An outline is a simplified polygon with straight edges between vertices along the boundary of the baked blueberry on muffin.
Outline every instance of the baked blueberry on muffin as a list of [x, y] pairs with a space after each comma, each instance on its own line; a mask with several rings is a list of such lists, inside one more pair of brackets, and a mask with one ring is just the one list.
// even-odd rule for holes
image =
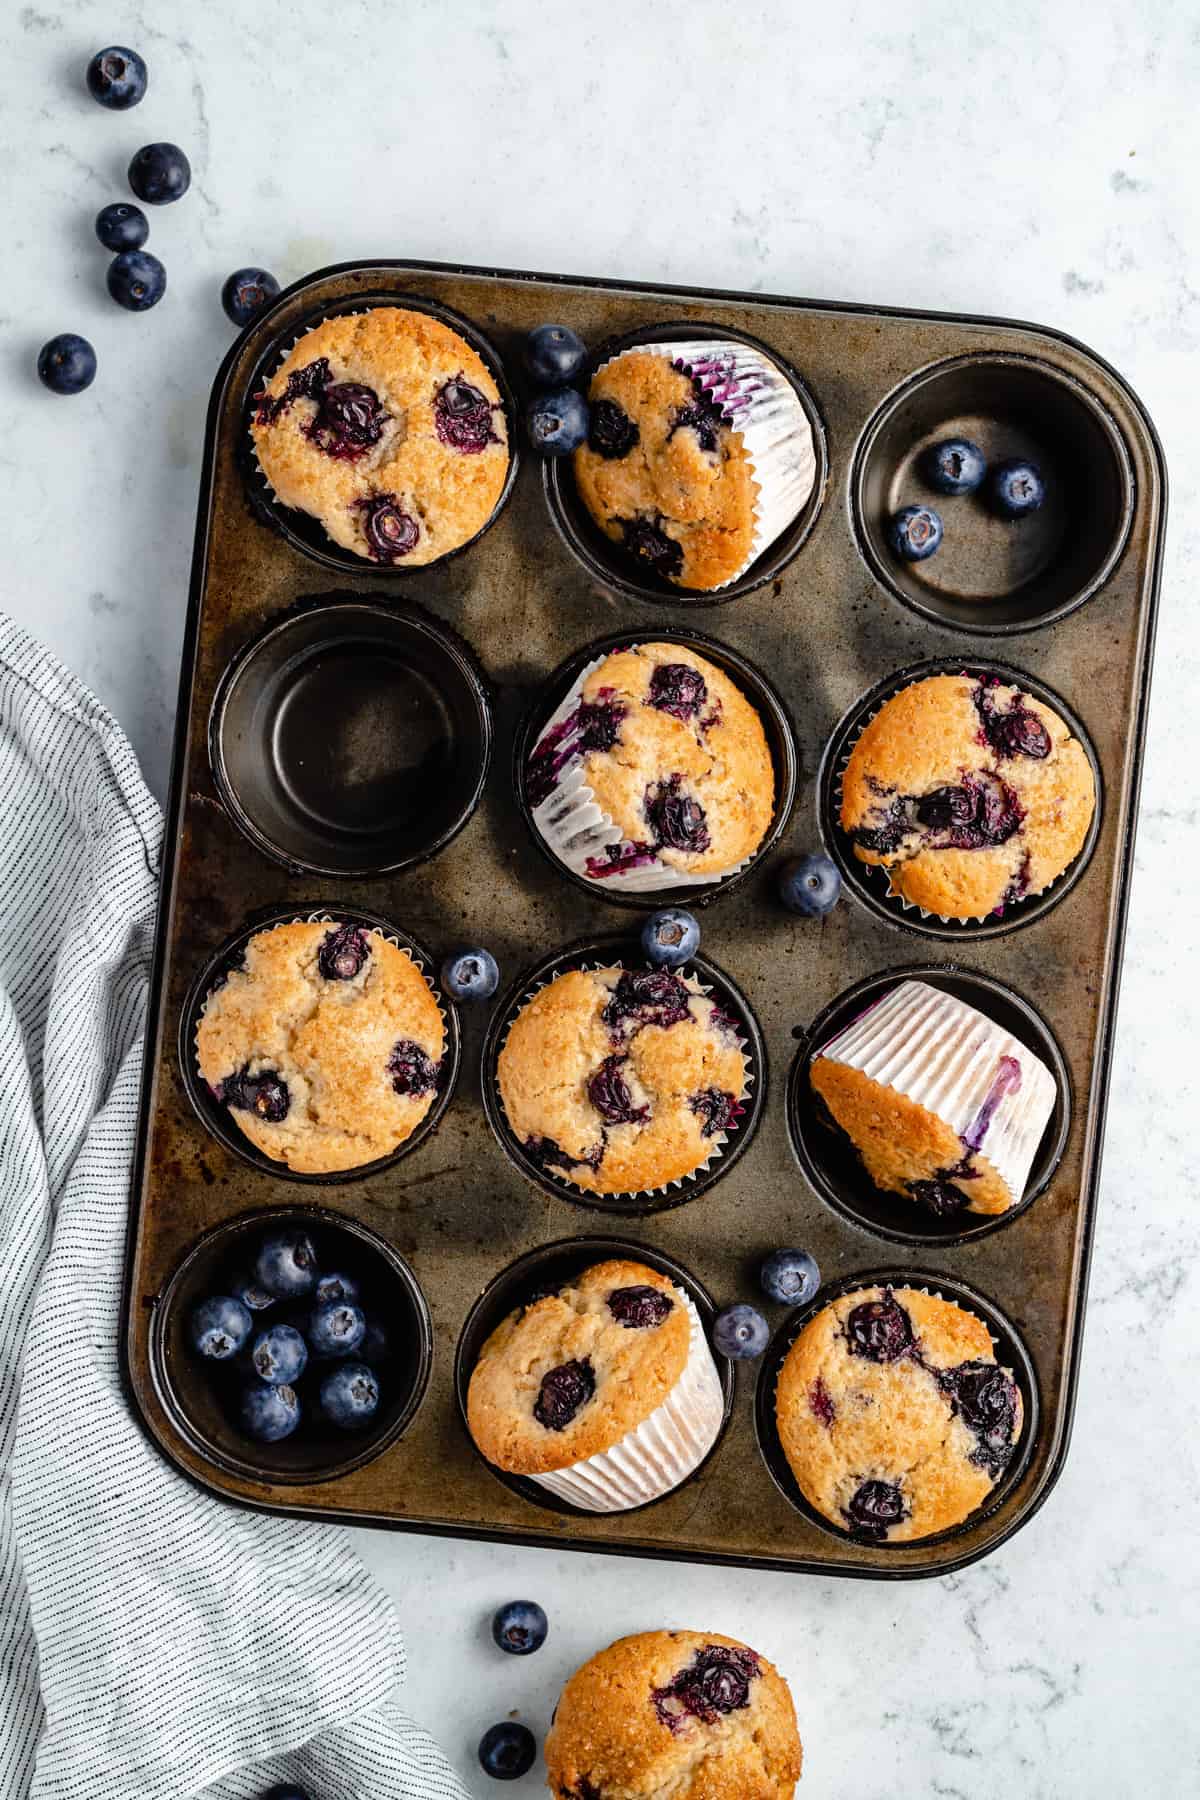
[[737, 1023], [704, 994], [696, 977], [659, 969], [610, 967], [574, 970], [558, 976], [525, 1003], [512, 1024], [498, 1058], [498, 1082], [505, 1115], [514, 1135], [543, 1167], [588, 1192], [603, 1195], [649, 1192], [691, 1175], [718, 1154], [728, 1131], [736, 1126], [747, 1100], [746, 1062]]
[[1025, 1045], [975, 1008], [926, 982], [903, 981], [819, 1049], [810, 1066], [810, 1081], [839, 1127], [848, 1134], [875, 1186], [898, 1194], [942, 1218], [961, 1213], [998, 1214], [1021, 1202], [1037, 1148], [1056, 1105], [1056, 1084], [1050, 1069]]
[[959, 1524], [984, 1502], [1010, 1462], [1022, 1428], [1021, 1394], [1011, 1372], [996, 1365], [990, 1332], [977, 1316], [942, 1298], [910, 1287], [874, 1287], [853, 1290], [822, 1309], [802, 1330], [783, 1362], [776, 1394], [776, 1418], [781, 1445], [795, 1479], [809, 1503], [829, 1521], [867, 1542], [902, 1542], [924, 1538]]
[[653, 1631], [622, 1638], [591, 1659], [566, 1683], [545, 1742], [548, 1787], [557, 1800], [717, 1800], [791, 1800], [801, 1773], [802, 1752], [790, 1691], [773, 1664], [748, 1646], [713, 1632]]
[[729, 676], [686, 644], [650, 641], [614, 651], [586, 668], [547, 723], [528, 762], [526, 784], [534, 825], [562, 863], [596, 884], [631, 890], [715, 881], [732, 872], [756, 852], [770, 828], [775, 808], [774, 770], [761, 718]]
[[546, 1294], [508, 1316], [486, 1341], [469, 1383], [467, 1413], [471, 1435], [483, 1455], [499, 1469], [531, 1478], [562, 1499], [590, 1512], [613, 1512], [646, 1503], [676, 1488], [704, 1459], [720, 1432], [724, 1408], [721, 1384], [698, 1313], [688, 1295], [655, 1269], [634, 1261], [614, 1260], [594, 1265], [555, 1294]]
[[998, 679], [944, 673], [912, 683], [883, 704], [854, 744], [843, 776], [840, 821], [862, 863], [885, 868], [892, 893], [927, 912], [958, 920], [978, 919], [1046, 889], [1067, 869], [1083, 847], [1096, 805], [1094, 777], [1085, 750], [1052, 708]]
[[335, 543], [368, 561], [406, 567], [428, 564], [471, 540], [489, 520], [503, 492], [510, 457], [500, 392], [484, 361], [464, 338], [430, 314], [393, 307], [372, 307], [361, 314], [330, 318], [302, 336], [255, 400], [251, 431], [261, 469], [282, 504], [315, 516]]
[[321, 1174], [362, 1166], [392, 1153], [412, 1135], [435, 1101], [446, 1043], [444, 1019], [428, 983], [409, 955], [375, 931], [347, 922], [293, 922], [264, 930], [248, 939], [241, 962], [208, 995], [195, 1040], [200, 1073], [233, 1122], [260, 1151], [297, 1172]]
[[812, 491], [817, 471], [811, 429], [794, 387], [767, 357], [743, 344], [712, 341], [648, 345], [622, 352], [601, 366], [591, 381], [589, 436], [574, 454], [575, 481], [582, 500], [599, 528], [645, 570], [681, 588], [715, 590], [736, 579], [800, 512]]

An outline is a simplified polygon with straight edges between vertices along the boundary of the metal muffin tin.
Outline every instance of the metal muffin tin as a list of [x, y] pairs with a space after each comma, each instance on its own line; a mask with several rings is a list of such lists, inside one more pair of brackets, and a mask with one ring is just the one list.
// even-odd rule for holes
[[[1166, 504], [1166, 471], [1152, 423], [1119, 374], [1073, 339], [1017, 322], [390, 261], [332, 268], [294, 286], [232, 348], [214, 386], [207, 430], [169, 812], [127, 1269], [126, 1366], [133, 1399], [152, 1438], [194, 1481], [241, 1504], [345, 1522], [780, 1569], [895, 1578], [947, 1573], [996, 1548], [1034, 1513], [1064, 1465], [1077, 1380], [1144, 735]], [[775, 854], [834, 840], [822, 760], [836, 727], [899, 672], [930, 660], [990, 666], [989, 642], [1003, 634], [1003, 661], [1057, 694], [1084, 725], [1101, 779], [1102, 808], [1087, 864], [1044, 905], [937, 944], [911, 915], [854, 885], [824, 923], [793, 921], [773, 899], [770, 860], [702, 900], [703, 955], [742, 992], [774, 1076], [751, 1141], [686, 1203], [604, 1222], [680, 1269], [716, 1304], [757, 1297], [756, 1264], [781, 1243], [806, 1245], [829, 1285], [915, 1277], [972, 1303], [1029, 1357], [1017, 1372], [1036, 1404], [1016, 1466], [988, 1505], [954, 1531], [920, 1544], [866, 1545], [817, 1523], [796, 1501], [755, 1427], [773, 1362], [733, 1370], [729, 1425], [705, 1465], [676, 1493], [626, 1515], [570, 1514], [497, 1478], [477, 1454], [461, 1422], [459, 1346], [510, 1267], [573, 1238], [583, 1258], [603, 1219], [526, 1174], [490, 1127], [479, 1084], [493, 1006], [459, 1008], [463, 1066], [438, 1128], [380, 1172], [327, 1184], [290, 1181], [222, 1142], [195, 1109], [180, 1058], [180, 1025], [201, 971], [229, 939], [266, 911], [382, 914], [438, 958], [458, 942], [486, 942], [515, 986], [564, 949], [629, 928], [631, 915], [571, 879], [532, 843], [510, 775], [514, 742], [543, 686], [566, 659], [612, 633], [661, 637], [694, 624], [771, 676], [794, 725], [799, 799]], [[566, 321], [597, 349], [632, 335], [721, 330], [761, 340], [800, 380], [825, 460], [796, 540], [712, 600], [655, 592], [600, 539], [572, 548], [570, 471], [525, 460], [488, 528], [460, 555], [406, 574], [344, 559], [268, 503], [246, 453], [247, 404], [262, 374], [311, 322], [382, 300], [448, 312], [520, 394], [520, 338], [545, 319]], [[288, 613], [334, 592], [391, 608], [415, 607], [468, 646], [485, 673], [496, 751], [480, 805], [431, 857], [378, 877], [314, 875], [321, 857], [274, 860], [234, 817], [209, 763], [209, 714], [228, 665]], [[163, 1368], [163, 1308], [173, 1279], [206, 1234], [248, 1214], [311, 1204], [375, 1233], [410, 1267], [433, 1322], [429, 1387], [382, 1451], [329, 1478], [272, 1479], [183, 1428], [176, 1387], [185, 1370]], [[861, 1198], [811, 1185], [792, 1147], [807, 1034], [845, 992], [885, 971], [998, 982], [1029, 1029], [1046, 1027], [1062, 1054], [1062, 1141], [1042, 1144], [1044, 1188], [997, 1225], [942, 1234], [887, 1231]], [[991, 455], [1040, 454], [1049, 472], [1047, 515], [1027, 539], [1005, 534], [977, 499], [935, 501], [946, 522], [945, 560], [902, 569], [880, 552], [883, 508], [930, 495], [919, 479], [920, 448], [951, 431], [977, 437]], [[779, 1352], [801, 1322], [765, 1304]]]

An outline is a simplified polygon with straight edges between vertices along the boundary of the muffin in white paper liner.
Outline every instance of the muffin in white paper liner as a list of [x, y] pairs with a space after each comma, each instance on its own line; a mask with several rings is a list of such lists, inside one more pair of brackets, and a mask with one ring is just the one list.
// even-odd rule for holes
[[965, 1167], [974, 1156], [984, 1157], [1008, 1188], [1011, 1206], [1022, 1201], [1034, 1159], [1057, 1100], [1055, 1076], [1032, 1051], [988, 1017], [952, 994], [917, 980], [905, 980], [816, 1051], [815, 1058], [847, 1066], [916, 1103], [952, 1129], [962, 1148], [962, 1169], [949, 1175], [961, 1183], [971, 1209], [971, 1176]]
[[720, 1433], [724, 1415], [724, 1396], [721, 1382], [696, 1306], [680, 1288], [672, 1288], [673, 1298], [686, 1309], [690, 1327], [688, 1359], [677, 1383], [657, 1408], [609, 1449], [560, 1470], [529, 1477], [557, 1497], [587, 1512], [604, 1513], [626, 1510], [659, 1498], [682, 1483], [706, 1457]]

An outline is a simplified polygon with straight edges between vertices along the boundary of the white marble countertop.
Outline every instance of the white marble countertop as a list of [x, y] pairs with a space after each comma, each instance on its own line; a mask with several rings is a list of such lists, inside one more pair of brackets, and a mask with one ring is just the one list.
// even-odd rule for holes
[[[1084, 1366], [1072, 1449], [1064, 1476], [1038, 1516], [1009, 1546], [960, 1577], [916, 1584], [842, 1583], [361, 1533], [361, 1549], [398, 1598], [409, 1642], [408, 1707], [439, 1734], [474, 1793], [490, 1787], [473, 1758], [480, 1730], [513, 1709], [541, 1731], [566, 1672], [612, 1636], [657, 1624], [697, 1624], [751, 1639], [792, 1680], [807, 1751], [802, 1793], [828, 1800], [880, 1792], [1013, 1800], [1191, 1792], [1200, 1751], [1195, 1701], [1197, 1284], [1192, 1047], [1200, 1031], [1189, 934], [1200, 756], [1196, 361], [1200, 335], [1200, 39], [1188, 7], [1095, 0], [1089, 8], [869, 2], [817, 12], [775, 0], [730, 9], [712, 0], [549, 8], [529, 0], [369, 0], [97, 6], [38, 0], [10, 14], [0, 149], [15, 189], [4, 281], [0, 408], [8, 549], [3, 604], [78, 670], [129, 731], [154, 791], [165, 791], [207, 388], [231, 336], [217, 299], [226, 272], [260, 260], [286, 282], [330, 260], [391, 254], [1006, 314], [1064, 327], [1114, 361], [1141, 393], [1164, 436], [1174, 484], [1169, 559]], [[170, 284], [163, 304], [140, 318], [110, 304], [90, 223], [101, 203], [122, 196], [128, 155], [153, 137], [181, 142], [194, 162], [192, 194], [151, 221]], [[87, 100], [79, 79], [89, 53], [115, 36], [148, 57], [153, 86], [136, 112], [109, 115]], [[101, 374], [82, 400], [45, 396], [31, 373], [38, 345], [65, 328], [95, 342]], [[528, 1661], [501, 1658], [484, 1639], [491, 1609], [517, 1595], [539, 1598], [553, 1620], [548, 1647]], [[542, 1792], [534, 1775], [506, 1791]]]

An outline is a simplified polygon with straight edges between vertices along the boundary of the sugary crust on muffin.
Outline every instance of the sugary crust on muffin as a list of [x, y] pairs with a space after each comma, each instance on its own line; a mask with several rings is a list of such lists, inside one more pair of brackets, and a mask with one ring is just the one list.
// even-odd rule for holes
[[950, 1125], [913, 1099], [848, 1065], [818, 1056], [810, 1067], [810, 1080], [838, 1125], [851, 1138], [874, 1184], [909, 1198], [909, 1183], [942, 1177], [947, 1170], [960, 1170], [954, 1181], [968, 1197], [967, 1211], [995, 1215], [1008, 1209], [1020, 1196], [1014, 1196], [1001, 1175], [980, 1151], [965, 1151], [960, 1138]]
[[[985, 1500], [995, 1484], [987, 1469], [971, 1459], [979, 1443], [935, 1375], [967, 1363], [996, 1363], [991, 1337], [981, 1319], [939, 1296], [904, 1286], [889, 1291], [910, 1319], [919, 1353], [880, 1363], [850, 1351], [845, 1322], [855, 1307], [884, 1299], [889, 1290], [877, 1286], [855, 1290], [822, 1309], [803, 1329], [785, 1358], [777, 1385], [776, 1416], [782, 1449], [799, 1486], [811, 1504], [834, 1524], [847, 1529], [846, 1507], [861, 1482], [878, 1480], [899, 1486], [908, 1515], [885, 1532], [888, 1543], [920, 1539], [957, 1525]], [[1019, 1438], [1023, 1413], [1017, 1393], [1011, 1443]]]
[[241, 1106], [229, 1105], [228, 1116], [261, 1151], [300, 1173], [327, 1173], [360, 1166], [392, 1152], [409, 1137], [432, 1106], [435, 1094], [396, 1094], [387, 1064], [398, 1041], [411, 1040], [437, 1065], [445, 1049], [444, 1021], [430, 988], [409, 955], [375, 931], [364, 931], [370, 954], [353, 980], [327, 980], [318, 967], [319, 950], [335, 926], [323, 922], [283, 924], [256, 934], [247, 942], [243, 961], [208, 998], [195, 1040], [198, 1065], [204, 1080], [215, 1090], [239, 1072], [276, 1071], [288, 1085], [289, 1105], [286, 1117], [274, 1123]]
[[[705, 1118], [690, 1102], [713, 1088], [740, 1101], [746, 1092], [744, 1055], [737, 1039], [723, 1022], [718, 1008], [688, 979], [688, 1016], [672, 1026], [633, 1023], [611, 1029], [602, 1016], [624, 971], [619, 967], [565, 972], [535, 994], [517, 1014], [498, 1058], [498, 1080], [505, 1113], [515, 1136], [526, 1145], [547, 1139], [562, 1152], [547, 1164], [588, 1192], [613, 1193], [649, 1191], [694, 1172], [719, 1148], [719, 1135], [704, 1133]], [[635, 1108], [649, 1107], [645, 1122], [607, 1124], [587, 1093], [588, 1082], [613, 1055], [625, 1057], [620, 1071]], [[603, 1152], [598, 1168], [587, 1165], [599, 1148]]]
[[598, 370], [590, 385], [590, 402], [613, 400], [638, 425], [638, 440], [624, 456], [609, 460], [585, 444], [574, 453], [574, 472], [579, 493], [596, 523], [614, 542], [623, 542], [622, 520], [648, 519], [681, 547], [681, 568], [669, 578], [683, 588], [712, 589], [735, 577], [745, 565], [753, 547], [757, 486], [741, 433], [721, 424], [716, 430], [716, 449], [704, 450], [696, 430], [684, 424], [672, 430], [678, 412], [695, 399], [694, 382], [665, 356], [634, 350], [621, 354]]
[[[775, 800], [774, 770], [761, 718], [732, 680], [721, 670], [686, 646], [654, 641], [612, 653], [588, 676], [581, 693], [586, 704], [606, 699], [625, 708], [615, 744], [607, 751], [589, 751], [583, 758], [583, 774], [598, 803], [631, 842], [644, 841], [651, 830], [645, 812], [646, 792], [661, 781], [680, 775], [680, 792], [703, 804], [710, 843], [704, 851], [686, 851], [664, 846], [657, 852], [661, 863], [689, 873], [722, 874], [752, 855], [770, 828]], [[682, 719], [648, 701], [656, 668], [682, 663], [701, 673], [707, 690], [706, 702], [694, 716]]]
[[[427, 314], [394, 307], [373, 307], [360, 314], [329, 319], [303, 335], [264, 387], [271, 399], [282, 399], [291, 374], [327, 357], [333, 383], [357, 382], [373, 390], [388, 417], [379, 441], [354, 460], [341, 460], [324, 452], [305, 432], [318, 411], [315, 399], [298, 396], [267, 421], [256, 414], [251, 429], [261, 467], [282, 504], [316, 516], [335, 543], [367, 560], [374, 560], [364, 529], [363, 500], [389, 493], [419, 527], [419, 539], [397, 566], [410, 567], [429, 563], [470, 540], [489, 519], [503, 491], [509, 460], [505, 417], [495, 380], [474, 348], [447, 325]], [[442, 441], [437, 432], [434, 402], [440, 388], [460, 377], [482, 393], [490, 404], [493, 440], [477, 452], [463, 452]]]
[[[654, 1412], [678, 1382], [688, 1359], [690, 1326], [684, 1298], [665, 1275], [633, 1260], [611, 1260], [593, 1266], [564, 1288], [510, 1314], [488, 1338], [472, 1373], [468, 1393], [468, 1424], [475, 1442], [488, 1461], [511, 1473], [533, 1475], [566, 1468], [613, 1446]], [[563, 1364], [587, 1359], [595, 1377], [595, 1392], [562, 1430], [547, 1429], [533, 1414], [543, 1376]], [[615, 1289], [649, 1285], [672, 1300], [671, 1310], [660, 1325], [628, 1329], [614, 1317], [607, 1303]]]
[[[545, 1745], [548, 1787], [557, 1800], [792, 1800], [801, 1772], [802, 1752], [792, 1699], [786, 1683], [771, 1662], [734, 1640], [716, 1633], [652, 1631], [623, 1638], [596, 1655], [570, 1678], [561, 1695]], [[653, 1695], [667, 1688], [705, 1649], [718, 1646], [755, 1657], [758, 1671], [750, 1681], [748, 1703], [709, 1722], [689, 1714], [671, 1727], [660, 1717]]]
[[1016, 687], [987, 683], [987, 704], [999, 714], [1018, 706], [1036, 717], [1051, 737], [1050, 754], [1041, 760], [1023, 754], [999, 755], [987, 739], [977, 698], [982, 684], [972, 676], [945, 674], [915, 682], [888, 700], [861, 733], [853, 748], [842, 780], [841, 825], [846, 833], [880, 828], [897, 802], [960, 786], [966, 776], [997, 776], [1012, 793], [1022, 816], [1019, 828], [1003, 842], [978, 848], [935, 847], [936, 832], [926, 832], [910, 813], [900, 843], [883, 851], [855, 843], [855, 854], [864, 864], [885, 866], [892, 892], [932, 913], [959, 919], [986, 917], [1014, 898], [1040, 893], [1061, 875], [1082, 849], [1097, 801], [1091, 767], [1084, 749], [1053, 710]]

